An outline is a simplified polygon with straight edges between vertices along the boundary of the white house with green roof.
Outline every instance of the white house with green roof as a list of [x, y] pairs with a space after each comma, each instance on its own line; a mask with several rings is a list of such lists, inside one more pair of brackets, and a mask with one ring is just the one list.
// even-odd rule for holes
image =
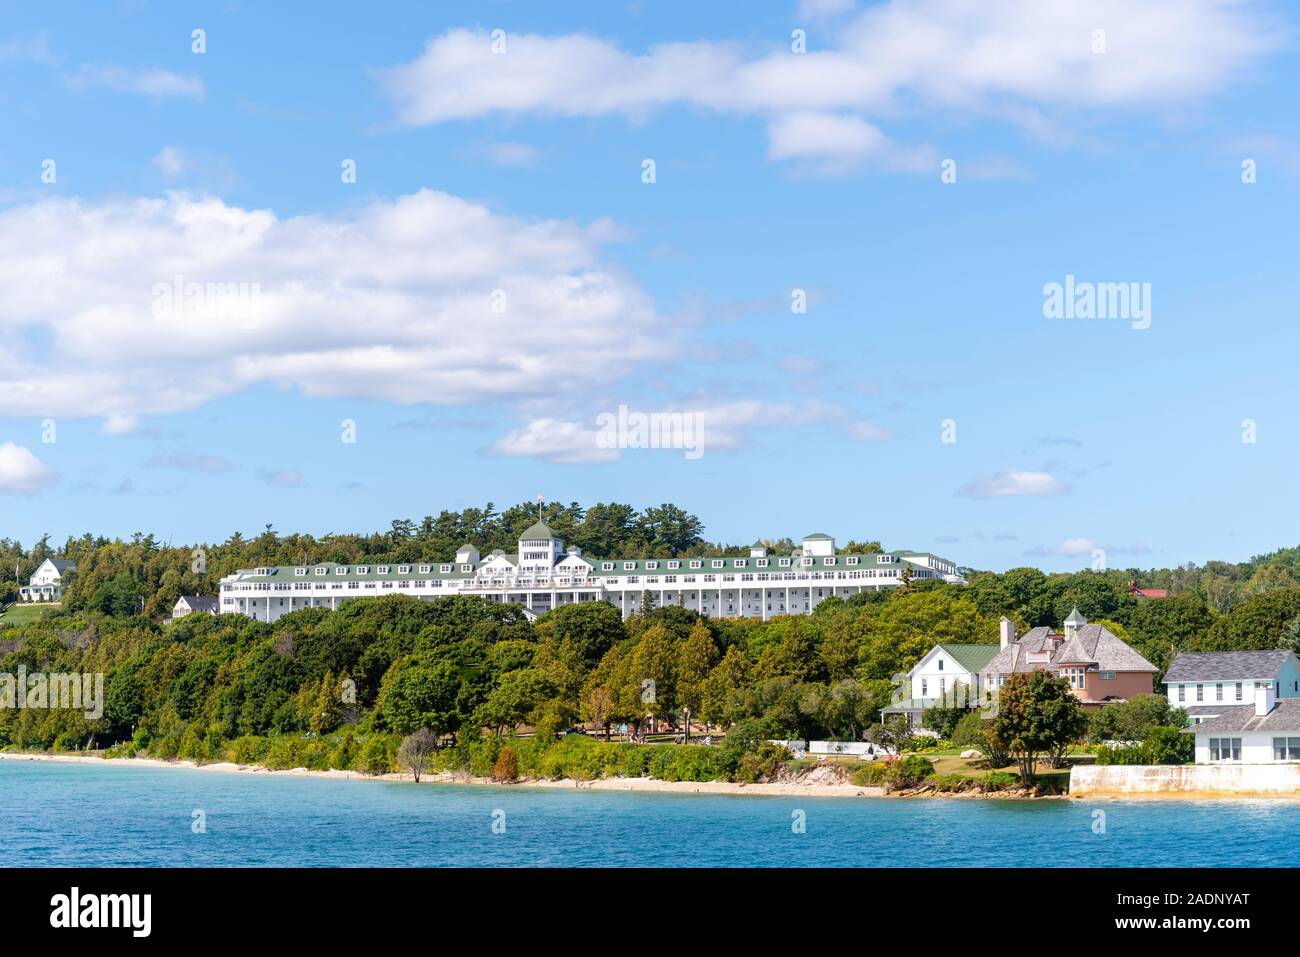
[[942, 703], [952, 706], [976, 706], [982, 699], [984, 680], [980, 673], [1000, 651], [998, 644], [982, 644], [941, 643], [936, 645], [907, 672], [899, 691], [910, 695], [881, 710], [883, 714], [904, 714], [914, 729], [921, 730], [924, 710]]
[[498, 550], [483, 557], [472, 544], [461, 546], [453, 560], [444, 562], [326, 564], [242, 569], [220, 580], [220, 610], [272, 622], [288, 612], [314, 607], [336, 608], [349, 598], [404, 594], [430, 600], [453, 595], [476, 594], [490, 601], [519, 605], [531, 616], [577, 602], [605, 600], [617, 606], [625, 617], [640, 611], [644, 595], [649, 594], [657, 606], [679, 605], [714, 617], [762, 617], [810, 613], [827, 597], [845, 597], [897, 586], [907, 575], [965, 584], [954, 563], [929, 553], [907, 551], [855, 554], [838, 552], [833, 538], [820, 532], [809, 536], [789, 555], [772, 554], [760, 543], [750, 547], [748, 556], [616, 559], [588, 558], [577, 547], [569, 547], [541, 520], [521, 534], [514, 554]]

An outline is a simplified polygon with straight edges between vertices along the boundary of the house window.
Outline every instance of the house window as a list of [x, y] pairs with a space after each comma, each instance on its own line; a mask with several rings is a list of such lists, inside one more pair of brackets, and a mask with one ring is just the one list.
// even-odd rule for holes
[[1113, 671], [1102, 671], [1097, 674], [1100, 680], [1114, 680], [1117, 674]]
[[1273, 737], [1273, 744], [1274, 760], [1300, 760], [1300, 737]]
[[943, 670], [943, 663], [944, 663], [942, 658], [937, 660], [937, 670]]
[[658, 567], [658, 561], [647, 561], [645, 567], [648, 570], [656, 570]]
[[315, 569], [315, 574], [319, 576], [326, 574], [326, 568], [320, 567]]
[[1196, 686], [1196, 702], [1202, 702], [1204, 698], [1203, 691], [1203, 685], [1198, 683]]
[[602, 570], [607, 571], [612, 571], [614, 568], [614, 562], [602, 562]]
[[368, 573], [368, 566], [358, 566], [356, 570], [357, 574], [363, 575]]
[[1235, 701], [1243, 701], [1243, 682], [1236, 682], [1235, 687]]
[[1178, 700], [1180, 703], [1185, 702], [1186, 698], [1186, 686], [1181, 683], [1178, 687]]
[[927, 678], [922, 678], [921, 683], [921, 688], [922, 698], [926, 697], [928, 689], [927, 684]]
[[723, 568], [725, 563], [721, 560], [711, 560], [711, 567], [716, 568]]
[[1240, 760], [1241, 754], [1241, 738], [1209, 738], [1211, 761], [1233, 761]]
[[855, 557], [848, 557], [845, 562], [849, 565], [858, 565], [859, 561], [858, 557], [854, 556]]
[[421, 564], [419, 567], [419, 574], [429, 574], [431, 571], [431, 566], [427, 564]]
[[1223, 701], [1223, 686], [1221, 682], [1216, 685], [1216, 701]]

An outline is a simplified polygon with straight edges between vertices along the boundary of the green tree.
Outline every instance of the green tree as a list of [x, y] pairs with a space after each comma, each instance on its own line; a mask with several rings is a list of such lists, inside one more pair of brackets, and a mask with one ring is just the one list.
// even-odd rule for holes
[[1033, 779], [1036, 762], [1039, 756], [1079, 740], [1086, 727], [1086, 720], [1065, 679], [1039, 671], [1010, 675], [1002, 685], [998, 695], [997, 713], [992, 722], [992, 732], [1005, 743], [1019, 766], [1022, 782], [1029, 784]]

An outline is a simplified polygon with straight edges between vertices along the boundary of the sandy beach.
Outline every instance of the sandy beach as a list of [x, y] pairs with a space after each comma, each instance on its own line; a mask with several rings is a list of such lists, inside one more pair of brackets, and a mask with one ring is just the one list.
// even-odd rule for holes
[[[442, 784], [649, 792], [765, 796], [854, 797], [883, 797], [883, 788], [818, 782], [800, 783], [671, 782], [648, 778], [607, 778], [585, 781], [572, 779], [546, 780], [527, 779], [505, 785], [492, 780], [454, 771], [422, 775], [419, 784]], [[263, 766], [218, 762], [200, 765], [190, 760], [169, 761], [150, 758], [120, 758], [108, 759], [92, 756], [13, 752], [0, 752], [0, 761], [37, 761], [79, 764], [101, 764], [306, 777], [415, 783], [410, 773], [392, 773], [374, 776], [343, 770], [315, 770], [304, 768], [273, 770]]]

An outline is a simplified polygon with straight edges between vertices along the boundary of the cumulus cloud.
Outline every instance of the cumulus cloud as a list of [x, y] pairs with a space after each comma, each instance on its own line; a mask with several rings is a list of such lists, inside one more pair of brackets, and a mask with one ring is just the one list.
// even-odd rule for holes
[[[430, 40], [419, 57], [378, 73], [403, 125], [416, 126], [499, 113], [562, 116], [621, 115], [636, 119], [672, 104], [767, 117], [773, 158], [807, 156], [819, 143], [831, 158], [880, 152], [887, 144], [863, 115], [899, 115], [925, 109], [983, 113], [1009, 119], [1040, 135], [1055, 128], [1047, 113], [1074, 110], [1150, 109], [1198, 98], [1221, 90], [1283, 41], [1275, 21], [1261, 4], [1236, 0], [1156, 0], [1138, 5], [1117, 0], [1007, 0], [894, 0], [870, 7], [837, 28], [829, 43], [796, 56], [786, 47], [753, 52], [736, 43], [701, 41], [663, 43], [636, 53], [591, 35], [508, 34], [505, 52], [495, 53], [488, 33], [456, 28]], [[845, 12], [836, 0], [807, 3], [805, 14]], [[799, 148], [790, 133], [801, 125], [809, 131], [809, 143]], [[1105, 30], [1105, 53], [1093, 52], [1094, 30]]]
[[78, 92], [99, 89], [149, 96], [154, 98], [181, 97], [201, 100], [206, 93], [201, 78], [193, 74], [180, 74], [169, 70], [152, 68], [133, 68], [110, 64], [84, 64], [77, 71], [66, 76], [65, 83], [69, 89]]
[[274, 213], [177, 193], [161, 198], [88, 200], [53, 198], [0, 211], [0, 335], [6, 354], [0, 377], [0, 406], [13, 415], [105, 416], [124, 424], [134, 416], [191, 410], [214, 398], [266, 384], [320, 397], [352, 397], [408, 403], [465, 404], [579, 392], [615, 380], [646, 361], [669, 357], [678, 347], [677, 328], [659, 316], [635, 281], [600, 262], [600, 245], [617, 234], [610, 224], [513, 218], [443, 193], [427, 191], [374, 203], [344, 215], [279, 218]]
[[32, 494], [54, 479], [56, 473], [28, 449], [11, 442], [0, 443], [0, 493]]
[[975, 497], [1043, 497], [1064, 495], [1070, 487], [1048, 472], [1042, 471], [1010, 469], [990, 476], [978, 478], [968, 483], [959, 490], [961, 494]]
[[[852, 420], [850, 411], [837, 405], [812, 399], [796, 403], [748, 399], [741, 400], [681, 402], [661, 407], [626, 407], [627, 415], [641, 414], [679, 417], [682, 428], [661, 434], [678, 436], [664, 440], [654, 452], [667, 450], [699, 452], [687, 457], [698, 458], [712, 451], [732, 451], [749, 443], [756, 432], [773, 428], [804, 426], [828, 426], [840, 429], [856, 440], [875, 441], [891, 438], [892, 434], [868, 423]], [[626, 441], [615, 437], [615, 445], [603, 438], [598, 415], [587, 421], [569, 420], [557, 417], [537, 417], [494, 442], [487, 450], [497, 455], [535, 457], [562, 464], [595, 464], [616, 461], [625, 451], [640, 452], [646, 448], [630, 437], [636, 432], [629, 428]], [[609, 409], [607, 414], [617, 417], [617, 410]]]

